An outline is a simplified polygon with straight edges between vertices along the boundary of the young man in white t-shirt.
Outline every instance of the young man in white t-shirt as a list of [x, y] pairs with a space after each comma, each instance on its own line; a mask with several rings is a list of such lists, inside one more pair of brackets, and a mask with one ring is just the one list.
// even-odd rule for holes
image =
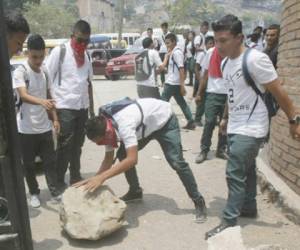
[[[169, 164], [177, 173], [189, 196], [195, 204], [196, 218], [200, 223], [206, 221], [206, 208], [203, 196], [199, 193], [194, 176], [188, 163], [183, 159], [180, 131], [176, 116], [172, 111], [170, 103], [151, 98], [143, 98], [129, 105], [112, 115], [112, 119], [105, 116], [100, 113], [98, 117], [88, 120], [86, 128], [88, 138], [97, 144], [106, 146], [106, 153], [100, 168], [95, 176], [79, 183], [74, 185], [77, 187], [84, 185], [86, 190], [93, 192], [104, 183], [107, 179], [124, 172], [130, 187], [128, 193], [121, 198], [127, 202], [142, 198], [142, 191], [138, 179], [135, 166], [138, 161], [138, 151], [146, 146], [153, 139], [158, 141]], [[118, 142], [122, 142], [116, 155], [120, 162], [114, 164], [114, 149], [118, 147]]]
[[184, 60], [184, 56], [183, 52], [177, 45], [177, 39], [175, 34], [171, 33], [166, 36], [166, 43], [169, 53], [166, 55], [168, 60], [168, 72], [166, 82], [164, 85], [164, 89], [162, 95], [162, 99], [168, 102], [173, 96], [177, 103], [180, 107], [188, 123], [182, 128], [191, 130], [195, 129], [195, 125], [191, 111], [184, 98], [186, 94], [185, 83]]
[[58, 118], [61, 125], [61, 131], [58, 137], [57, 153], [58, 169], [58, 181], [61, 188], [66, 187], [65, 178], [65, 174], [69, 166], [70, 174], [70, 185], [81, 180], [80, 166], [81, 150], [85, 138], [84, 125], [88, 118], [88, 111], [90, 112], [90, 116], [94, 116], [93, 105], [93, 94], [91, 81], [93, 76], [92, 64], [86, 50], [90, 39], [91, 29], [89, 24], [83, 20], [79, 20], [74, 26], [72, 35], [70, 41], [61, 46], [54, 48], [48, 58], [46, 63], [50, 77], [53, 82], [52, 89], [53, 97], [56, 103]]
[[[160, 41], [160, 47], [159, 54], [161, 58], [162, 61], [166, 60], [165, 59], [165, 57], [168, 52], [168, 50], [166, 44], [166, 36], [171, 33], [170, 32], [168, 29], [168, 24], [169, 23], [165, 22], [161, 24], [162, 35], [159, 41]], [[160, 75], [161, 75], [161, 83], [164, 84], [165, 82], [165, 73], [163, 70]]]
[[[258, 154], [260, 146], [268, 133], [269, 125], [269, 120], [268, 111], [263, 100], [246, 81], [243, 74], [242, 65], [245, 49], [243, 45], [242, 23], [238, 18], [232, 15], [228, 15], [213, 24], [215, 35], [216, 47], [221, 55], [229, 58], [224, 68], [223, 73], [228, 93], [228, 112], [225, 112], [221, 125], [223, 129], [227, 128], [228, 137], [230, 149], [226, 172], [227, 182], [229, 193], [226, 206], [223, 213], [223, 221], [219, 226], [206, 233], [206, 238], [210, 237], [222, 231], [228, 227], [236, 225], [239, 216], [252, 217], [256, 217], [257, 213], [256, 200], [256, 165], [255, 160]], [[300, 140], [300, 113], [297, 114], [295, 107], [285, 91], [281, 86], [275, 69], [267, 55], [256, 50], [251, 50], [247, 62], [247, 67], [250, 75], [259, 90], [263, 93], [267, 90], [273, 95], [288, 118], [290, 123], [290, 132], [293, 138]]]
[[149, 63], [151, 67], [151, 73], [150, 77], [146, 80], [142, 81], [137, 81], [137, 90], [139, 98], [154, 98], [159, 99], [161, 98], [159, 90], [159, 86], [158, 88], [155, 78], [157, 73], [159, 73], [165, 70], [166, 61], [164, 65], [160, 59], [159, 54], [154, 48], [154, 44], [152, 39], [148, 37], [148, 38], [143, 39], [143, 48], [148, 51]]
[[[39, 194], [40, 192], [35, 172], [36, 172], [35, 157], [39, 155], [42, 159], [42, 163], [48, 187], [53, 197], [58, 198], [60, 193], [57, 186], [56, 156], [54, 148], [54, 144], [52, 132], [52, 126], [58, 134], [60, 127], [55, 109], [55, 103], [50, 94], [50, 80], [45, 69], [42, 66], [45, 55], [45, 43], [43, 39], [40, 35], [31, 35], [28, 39], [27, 43], [28, 53], [28, 59], [25, 65], [20, 66], [14, 71], [13, 80], [13, 84], [19, 95], [22, 102], [19, 105], [19, 111], [17, 114], [17, 122], [21, 145], [23, 162], [25, 171], [25, 175], [30, 194], [30, 203], [32, 207], [40, 207]], [[49, 121], [48, 112], [53, 120]]]

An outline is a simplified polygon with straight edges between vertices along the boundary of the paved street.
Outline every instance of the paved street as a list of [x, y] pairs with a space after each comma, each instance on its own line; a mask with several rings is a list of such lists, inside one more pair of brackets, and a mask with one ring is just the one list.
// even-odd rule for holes
[[[205, 232], [220, 223], [220, 216], [226, 200], [227, 190], [225, 179], [225, 162], [215, 158], [212, 152], [209, 160], [200, 165], [194, 164], [194, 159], [199, 150], [199, 142], [202, 131], [200, 127], [193, 131], [182, 131], [182, 138], [185, 158], [189, 163], [194, 173], [200, 189], [206, 200], [208, 208], [208, 221], [203, 224], [196, 224], [193, 220], [193, 213], [194, 205], [188, 197], [176, 174], [168, 165], [157, 142], [151, 142], [139, 155], [139, 161], [137, 169], [144, 192], [144, 198], [142, 202], [129, 205], [126, 214], [127, 224], [122, 229], [103, 240], [96, 242], [70, 240], [61, 231], [58, 214], [59, 206], [48, 201], [50, 196], [45, 184], [44, 177], [40, 175], [42, 205], [41, 209], [30, 209], [31, 225], [36, 250], [54, 250], [58, 249], [65, 250], [82, 249], [145, 250], [193, 250], [206, 249], [207, 245], [204, 239]], [[240, 223], [245, 244], [252, 247], [263, 244], [278, 244], [291, 250], [299, 250], [300, 227], [287, 220], [274, 205], [268, 202], [267, 197], [259, 193], [258, 198], [259, 217], [255, 220], [241, 219]], [[108, 81], [103, 79], [94, 81], [96, 107], [109, 101], [125, 96], [136, 97], [136, 88], [134, 80]], [[95, 145], [86, 140], [83, 150], [82, 159], [82, 171], [85, 178], [94, 174], [100, 165], [104, 152], [104, 148]], [[123, 174], [106, 182], [118, 196], [127, 192], [128, 187]], [[172, 102], [180, 123], [184, 125], [183, 115], [176, 105]], [[191, 90], [189, 86], [189, 95], [186, 99], [190, 102]], [[215, 135], [213, 145], [216, 145], [216, 135]], [[195, 105], [191, 104], [193, 110]]]

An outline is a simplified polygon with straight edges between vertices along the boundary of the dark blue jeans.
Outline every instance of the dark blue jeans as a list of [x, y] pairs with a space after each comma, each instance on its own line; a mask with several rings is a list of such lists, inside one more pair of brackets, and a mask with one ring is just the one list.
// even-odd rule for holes
[[223, 217], [227, 223], [235, 225], [242, 209], [248, 210], [252, 210], [256, 209], [256, 160], [260, 147], [264, 140], [264, 138], [257, 138], [234, 134], [228, 135], [229, 147], [229, 159], [227, 163], [226, 174], [228, 189], [229, 192], [226, 207], [223, 212]]
[[[198, 190], [197, 184], [191, 169], [190, 168], [188, 163], [183, 158], [181, 141], [180, 130], [179, 126], [178, 121], [174, 114], [171, 118], [163, 128], [155, 132], [150, 136], [146, 138], [139, 140], [138, 145], [139, 151], [143, 148], [153, 139], [158, 141], [164, 153], [164, 155], [169, 164], [177, 173], [187, 192], [189, 196], [192, 200], [197, 200], [202, 196]], [[125, 173], [126, 178], [131, 190], [135, 190], [140, 187], [137, 174], [135, 166], [133, 167]], [[126, 158], [126, 151], [124, 145], [122, 144], [117, 153], [117, 157], [120, 161]]]

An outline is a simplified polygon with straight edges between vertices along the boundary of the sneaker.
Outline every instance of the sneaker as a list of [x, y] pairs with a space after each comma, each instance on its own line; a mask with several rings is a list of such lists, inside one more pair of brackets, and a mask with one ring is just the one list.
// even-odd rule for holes
[[206, 232], [205, 236], [205, 240], [206, 240], [211, 237], [214, 236], [219, 233], [230, 227], [234, 227], [236, 225], [234, 224], [229, 224], [225, 222], [222, 222], [221, 224], [211, 230], [207, 232]]
[[195, 210], [196, 216], [195, 221], [198, 223], [204, 223], [207, 219], [207, 209], [205, 203], [205, 201], [203, 197], [201, 197], [201, 198], [195, 201], [194, 202], [195, 206]]
[[216, 152], [216, 157], [224, 160], [228, 160], [229, 158], [228, 154], [224, 151], [220, 151], [222, 150]]
[[37, 208], [40, 207], [41, 203], [40, 204], [39, 196], [37, 195], [31, 195], [30, 200], [30, 204], [33, 208]]
[[195, 163], [199, 164], [205, 161], [206, 159], [207, 161], [207, 153], [203, 151], [199, 153], [195, 160]]
[[120, 199], [127, 203], [140, 200], [143, 198], [143, 190], [140, 188], [136, 190], [129, 190], [124, 196], [120, 197]]
[[61, 195], [53, 196], [52, 197], [50, 201], [51, 201], [51, 202], [56, 204], [60, 203], [62, 199], [62, 195], [60, 194]]
[[196, 127], [195, 123], [193, 122], [195, 121], [190, 121], [183, 127], [181, 128], [189, 130], [194, 130]]

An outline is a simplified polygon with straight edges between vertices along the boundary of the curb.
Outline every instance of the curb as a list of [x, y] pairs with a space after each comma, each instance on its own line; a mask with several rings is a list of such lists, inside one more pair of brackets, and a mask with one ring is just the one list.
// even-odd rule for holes
[[274, 170], [265, 163], [260, 156], [257, 159], [257, 180], [260, 187], [262, 193], [267, 193], [269, 201], [277, 205], [282, 211], [287, 218], [296, 224], [300, 225], [300, 196], [295, 193], [283, 180], [278, 177]]

